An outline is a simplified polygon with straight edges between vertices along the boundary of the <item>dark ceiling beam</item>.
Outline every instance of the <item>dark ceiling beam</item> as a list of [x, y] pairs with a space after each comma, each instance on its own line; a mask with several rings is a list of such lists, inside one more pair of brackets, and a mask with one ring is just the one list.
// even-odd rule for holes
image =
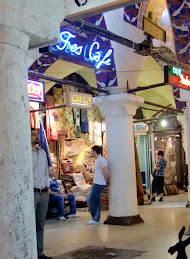
[[156, 118], [144, 119], [134, 120], [133, 123], [144, 122], [150, 122], [148, 121], [153, 122], [157, 122], [155, 121], [166, 119], [170, 117], [176, 117], [177, 114], [173, 115], [169, 115]]
[[60, 84], [65, 84], [73, 86], [80, 88], [82, 88], [88, 91], [93, 92], [100, 92], [104, 93], [109, 94], [109, 92], [107, 90], [99, 88], [92, 87], [88, 85], [79, 83], [72, 81], [64, 79], [60, 79], [50, 76], [36, 72], [28, 70], [28, 74], [30, 77], [40, 79], [40, 78], [43, 79], [54, 82]]
[[162, 110], [152, 109], [140, 106], [139, 108], [141, 109], [153, 111], [157, 111], [158, 112]]
[[142, 44], [138, 44], [130, 40], [117, 35], [103, 28], [83, 20], [79, 20], [72, 22], [65, 19], [66, 22], [74, 25], [81, 28], [85, 31], [87, 32], [91, 32], [102, 37], [109, 39], [126, 46], [130, 48], [137, 50], [135, 51], [142, 50], [148, 48], [147, 43], [145, 46]]
[[147, 90], [154, 88], [164, 86], [169, 84], [164, 83], [160, 83], [158, 84], [151, 85], [144, 87], [138, 87], [134, 89], [128, 90], [127, 93], [132, 93], [140, 91]]
[[183, 111], [173, 108], [166, 106], [165, 106], [158, 104], [146, 101], [144, 101], [144, 105], [145, 104], [157, 107], [164, 109], [170, 110], [174, 112], [181, 113], [183, 114]]

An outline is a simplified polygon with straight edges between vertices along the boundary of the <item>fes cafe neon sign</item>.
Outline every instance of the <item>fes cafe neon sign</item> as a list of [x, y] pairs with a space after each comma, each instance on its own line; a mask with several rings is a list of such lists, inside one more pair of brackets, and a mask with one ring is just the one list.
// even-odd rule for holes
[[[66, 53], [70, 53], [71, 55], [75, 55], [79, 57], [79, 56], [84, 58], [86, 62], [91, 62], [95, 64], [96, 69], [98, 69], [102, 66], [111, 66], [111, 62], [112, 60], [110, 57], [113, 51], [114, 50], [110, 49], [105, 53], [100, 48], [100, 43], [96, 41], [90, 44], [83, 45], [79, 45], [76, 43], [71, 43], [72, 40], [76, 38], [77, 37], [73, 34], [67, 31], [63, 31], [60, 35], [60, 43], [55, 46], [51, 48], [55, 51], [65, 51]], [[84, 40], [85, 42], [85, 37]]]
[[181, 74], [181, 69], [174, 67], [172, 69], [173, 74], [174, 74], [180, 77], [180, 79], [179, 83], [183, 84], [182, 85], [190, 87], [190, 81], [187, 75], [185, 78], [183, 74]]
[[31, 101], [44, 102], [44, 84], [41, 82], [34, 81], [28, 80], [28, 92], [29, 100]]

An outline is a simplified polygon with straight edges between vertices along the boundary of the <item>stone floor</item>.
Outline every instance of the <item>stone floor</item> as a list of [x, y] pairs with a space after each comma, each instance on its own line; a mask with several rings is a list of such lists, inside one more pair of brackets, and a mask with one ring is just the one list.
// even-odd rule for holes
[[[69, 219], [65, 222], [61, 222], [56, 220], [52, 221], [51, 220], [46, 222], [45, 231], [45, 254], [47, 255], [56, 257], [78, 249], [82, 249], [87, 247], [92, 246], [131, 250], [142, 251], [146, 251], [140, 256], [136, 256], [132, 258], [151, 258], [158, 259], [176, 258], [177, 254], [172, 255], [172, 256], [167, 253], [169, 247], [172, 246], [178, 242], [178, 234], [182, 227], [185, 226], [187, 231], [190, 224], [190, 208], [185, 207], [187, 199], [187, 193], [172, 196], [164, 197], [164, 202], [157, 201], [151, 205], [139, 206], [139, 213], [144, 220], [144, 223], [132, 226], [122, 226], [104, 225], [103, 223], [108, 214], [108, 211], [102, 211], [101, 224], [93, 226], [85, 225], [85, 222], [90, 219], [90, 215], [88, 211], [81, 210], [76, 212], [82, 217], [75, 219]], [[190, 245], [186, 250], [190, 258]], [[188, 237], [184, 237], [185, 240]]]

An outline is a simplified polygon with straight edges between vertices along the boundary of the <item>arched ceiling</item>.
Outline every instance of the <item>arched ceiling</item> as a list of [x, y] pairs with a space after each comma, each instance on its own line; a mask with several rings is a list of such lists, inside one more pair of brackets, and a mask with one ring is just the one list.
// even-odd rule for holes
[[[164, 82], [164, 75], [163, 71], [156, 61], [150, 56], [148, 58], [138, 55], [128, 48], [116, 43], [112, 42], [112, 46], [115, 50], [115, 58], [118, 81], [118, 86], [125, 86], [128, 79], [130, 79], [129, 82], [130, 88], [134, 88], [137, 86], [147, 86]], [[39, 59], [32, 69], [40, 72], [41, 66], [45, 67], [42, 73], [62, 79], [73, 73], [77, 73], [85, 79], [90, 86], [97, 87], [97, 76], [93, 70], [76, 64], [61, 60], [54, 61], [50, 64], [48, 60]], [[123, 9], [116, 10], [104, 14], [108, 30], [112, 31], [127, 38], [131, 38], [135, 41], [140, 42], [143, 40], [143, 31], [135, 28], [130, 21], [128, 24], [123, 21]], [[173, 95], [172, 87], [168, 85], [160, 87], [136, 93], [145, 98], [145, 100], [166, 106], [170, 104], [175, 108], [175, 103]], [[153, 12], [152, 21], [160, 25], [160, 22], [163, 12], [167, 9], [165, 0], [150, 0], [146, 9], [146, 16], [148, 16], [148, 12]], [[166, 46], [170, 49], [174, 49], [173, 39], [171, 27], [165, 28], [167, 32], [167, 41], [165, 45], [162, 41], [157, 41], [156, 49], [161, 46]], [[149, 119], [155, 112], [151, 111], [143, 110], [144, 116]], [[54, 84], [53, 82], [45, 82], [46, 93]], [[142, 106], [159, 110], [159, 108], [151, 107], [147, 105]], [[164, 48], [160, 55], [161, 57], [166, 52]], [[139, 10], [139, 17], [142, 17], [141, 13]], [[120, 27], [118, 27], [118, 21], [120, 21]], [[98, 21], [103, 19], [100, 16]], [[129, 10], [132, 14], [133, 9]], [[40, 65], [42, 61], [43, 65]]]
[[[62, 79], [73, 73], [76, 73], [80, 75], [86, 80], [89, 85], [93, 87], [97, 87], [97, 83], [95, 74], [93, 70], [89, 68], [85, 67], [59, 59], [55, 62], [46, 70], [44, 74], [61, 79]], [[51, 89], [51, 88], [55, 83], [50, 81], [46, 81], [45, 84], [45, 92], [46, 92]]]
[[[164, 81], [164, 74], [161, 68], [157, 62], [151, 57], [148, 57], [144, 65], [139, 77], [138, 86], [146, 86], [154, 84], [163, 83]], [[166, 85], [166, 86], [159, 87], [151, 89], [138, 92], [136, 94], [143, 97], [146, 101], [156, 103], [165, 106], [171, 104], [173, 108], [176, 108], [172, 87], [170, 85]], [[157, 112], [155, 111], [151, 111], [143, 109], [143, 114], [145, 118], [149, 118]], [[160, 108], [156, 108], [156, 107], [144, 104], [143, 103], [142, 107], [149, 108], [157, 110], [160, 110]]]

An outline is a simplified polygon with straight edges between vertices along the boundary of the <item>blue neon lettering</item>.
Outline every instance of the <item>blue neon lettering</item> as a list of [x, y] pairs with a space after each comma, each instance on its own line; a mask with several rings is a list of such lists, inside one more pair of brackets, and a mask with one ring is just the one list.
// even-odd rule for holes
[[112, 53], [112, 49], [108, 50], [108, 51], [102, 60], [102, 61], [99, 62], [96, 66], [97, 70], [99, 68], [104, 64], [107, 66], [111, 65], [111, 59], [107, 59], [107, 61], [106, 58], [108, 58]]
[[86, 61], [90, 62], [94, 62], [97, 69], [101, 67], [103, 65], [110, 66], [111, 64], [111, 59], [108, 59], [112, 53], [113, 52], [112, 49], [109, 49], [105, 55], [104, 57], [104, 53], [101, 51], [100, 50], [100, 45], [97, 41], [93, 42], [89, 47], [88, 43], [86, 46], [81, 46], [76, 43], [72, 44], [71, 45], [71, 40], [76, 38], [76, 36], [71, 33], [67, 31], [63, 31], [60, 35], [60, 43], [53, 47], [51, 48], [55, 51], [60, 50], [58, 51], [63, 51], [63, 50], [67, 53], [71, 52], [70, 53], [71, 55], [75, 55], [75, 54], [79, 56], [83, 53], [83, 55]]
[[92, 52], [95, 45], [98, 47], [95, 49], [99, 49], [100, 48], [100, 44], [98, 42], [94, 42], [91, 46], [89, 52], [89, 59], [90, 57], [91, 61], [94, 61], [99, 62], [101, 57], [101, 53], [99, 52], [93, 52], [95, 53]]
[[86, 61], [90, 62], [91, 61], [89, 57], [87, 57], [88, 49], [88, 45], [86, 45], [84, 49], [84, 57]]

